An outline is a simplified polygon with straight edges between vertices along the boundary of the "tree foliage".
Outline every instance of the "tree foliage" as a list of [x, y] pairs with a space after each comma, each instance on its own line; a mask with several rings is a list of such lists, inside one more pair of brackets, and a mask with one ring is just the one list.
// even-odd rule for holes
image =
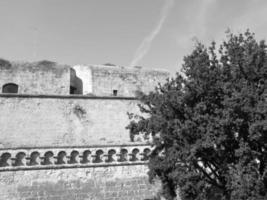
[[150, 117], [143, 117], [139, 116], [138, 120], [133, 120], [128, 127], [132, 136], [142, 133], [153, 136], [153, 150], [150, 156], [149, 165], [149, 174], [152, 181], [158, 177], [162, 183], [164, 196], [168, 199], [173, 199], [179, 189], [179, 196], [184, 200], [203, 200], [210, 199], [233, 200], [267, 200], [267, 105], [266, 100], [267, 88], [267, 55], [265, 42], [256, 40], [253, 33], [246, 31], [245, 33], [236, 35], [231, 33], [227, 33], [227, 39], [217, 49], [214, 41], [208, 49], [203, 45], [198, 43], [192, 53], [184, 58], [183, 70], [185, 77], [177, 73], [175, 78], [169, 80], [163, 85], [159, 85], [156, 90], [147, 95], [140, 95], [141, 102], [140, 106], [141, 112]]

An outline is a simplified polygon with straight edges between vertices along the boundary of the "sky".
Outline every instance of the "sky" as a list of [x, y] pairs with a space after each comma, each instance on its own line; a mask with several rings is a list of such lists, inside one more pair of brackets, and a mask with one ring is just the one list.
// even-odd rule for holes
[[184, 56], [188, 55], [193, 49], [196, 38], [207, 46], [214, 40], [220, 44], [225, 38], [225, 32], [228, 28], [235, 33], [244, 32], [247, 28], [256, 33], [257, 39], [267, 39], [267, 0], [261, 0], [0, 0], [0, 57], [6, 59], [14, 61], [32, 61], [49, 60], [64, 64], [101, 64], [110, 63], [122, 66], [141, 66], [148, 68], [164, 69], [173, 73], [181, 70]]

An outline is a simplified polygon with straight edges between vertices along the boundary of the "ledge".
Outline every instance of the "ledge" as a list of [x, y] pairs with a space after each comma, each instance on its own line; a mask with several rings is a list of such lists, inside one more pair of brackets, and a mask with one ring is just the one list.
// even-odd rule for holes
[[42, 146], [34, 147], [36, 146], [28, 147], [21, 146], [21, 147], [4, 148], [0, 148], [0, 153], [1, 151], [14, 150], [32, 150], [37, 149], [41, 150], [52, 149], [66, 149], [87, 148], [110, 148], [114, 147], [118, 148], [129, 147], [137, 147], [135, 146], [141, 147], [146, 146], [151, 146], [151, 144], [150, 143], [146, 143], [130, 142], [132, 143], [112, 144], [104, 144], [92, 145], [76, 146], [78, 145], [70, 146]]
[[149, 157], [150, 153], [152, 150], [150, 145], [140, 144], [134, 144], [130, 145], [89, 146], [75, 147], [63, 147], [51, 148], [47, 147], [33, 148], [29, 147], [27, 148], [5, 149], [0, 149], [0, 172], [9, 171], [34, 170], [49, 169], [77, 168], [107, 167], [110, 166], [138, 165], [143, 165], [147, 164]]
[[138, 98], [134, 97], [113, 96], [96, 96], [78, 95], [62, 95], [44, 94], [46, 95], [38, 94], [2, 94], [4, 93], [0, 94], [0, 99], [1, 97], [8, 98], [47, 98], [64, 99], [91, 99], [116, 100], [138, 100]]

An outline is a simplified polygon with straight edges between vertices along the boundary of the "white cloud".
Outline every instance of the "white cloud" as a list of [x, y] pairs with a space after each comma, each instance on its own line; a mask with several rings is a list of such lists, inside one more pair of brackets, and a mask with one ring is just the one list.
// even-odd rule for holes
[[174, 0], [166, 0], [166, 1], [161, 11], [160, 17], [155, 27], [150, 34], [146, 37], [144, 39], [137, 49], [133, 58], [130, 64], [130, 66], [136, 66], [142, 58], [146, 55], [149, 50], [151, 46], [151, 44], [155, 38], [159, 33], [160, 32], [165, 21], [170, 11], [174, 4]]

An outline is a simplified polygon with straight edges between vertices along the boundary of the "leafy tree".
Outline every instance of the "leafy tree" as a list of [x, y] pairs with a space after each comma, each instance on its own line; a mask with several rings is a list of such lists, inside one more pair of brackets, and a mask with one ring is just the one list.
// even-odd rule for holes
[[179, 189], [179, 196], [184, 200], [203, 200], [210, 199], [233, 200], [267, 200], [267, 105], [266, 101], [267, 71], [267, 55], [265, 42], [256, 40], [253, 33], [248, 31], [238, 35], [227, 33], [227, 39], [217, 49], [214, 41], [208, 49], [198, 42], [192, 53], [184, 58], [183, 70], [185, 77], [177, 73], [175, 78], [169, 80], [163, 85], [159, 85], [153, 93], [140, 95], [141, 104], [140, 109], [147, 117], [138, 116], [138, 120], [133, 119], [128, 127], [131, 133], [131, 138], [140, 133], [153, 136], [153, 149], [149, 161], [149, 175], [152, 182], [156, 177], [161, 180], [163, 187], [163, 194], [168, 199], [174, 199]]

